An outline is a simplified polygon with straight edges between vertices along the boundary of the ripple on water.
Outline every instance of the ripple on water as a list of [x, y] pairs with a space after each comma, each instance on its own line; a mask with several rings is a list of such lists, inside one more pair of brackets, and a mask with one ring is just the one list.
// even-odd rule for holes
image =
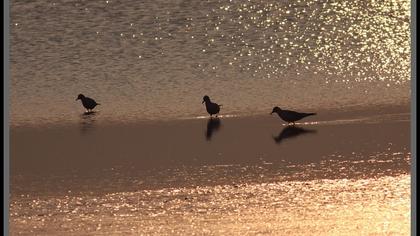
[[100, 118], [104, 120], [175, 119], [181, 117], [195, 117], [205, 113], [200, 100], [205, 93], [223, 104], [222, 114], [265, 114], [274, 104], [299, 109], [339, 108], [356, 105], [398, 104], [410, 100], [410, 1], [358, 1], [354, 2], [305, 0], [299, 1], [233, 1], [223, 0], [201, 1], [188, 4], [163, 1], [143, 1], [141, 7], [135, 0], [121, 2], [101, 1], [73, 3], [24, 2], [14, 1], [11, 5], [11, 123], [78, 122], [78, 116], [84, 109], [74, 101], [76, 95], [82, 93], [95, 98], [102, 104]]
[[281, 232], [300, 235], [305, 234], [323, 235], [328, 234], [381, 234], [386, 233], [408, 234], [410, 229], [410, 175], [405, 175], [363, 179], [322, 179], [306, 181], [288, 181], [253, 184], [203, 186], [191, 188], [169, 188], [157, 190], [146, 190], [135, 192], [122, 192], [93, 197], [79, 197], [69, 196], [28, 201], [23, 198], [18, 202], [12, 202], [11, 228], [14, 233], [29, 230], [34, 233], [47, 231], [53, 233], [68, 232], [106, 234], [125, 233], [159, 234], [212, 233], [218, 234], [231, 233], [237, 234], [246, 233], [276, 233]]

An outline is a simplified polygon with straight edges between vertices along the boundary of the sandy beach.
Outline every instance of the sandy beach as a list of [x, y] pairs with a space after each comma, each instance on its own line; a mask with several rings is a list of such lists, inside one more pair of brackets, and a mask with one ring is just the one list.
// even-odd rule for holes
[[[202, 118], [173, 121], [150, 121], [122, 124], [100, 123], [100, 113], [81, 117], [79, 124], [32, 127], [16, 127], [11, 129], [11, 212], [10, 225], [12, 235], [27, 234], [55, 235], [59, 233], [106, 235], [119, 234], [193, 234], [257, 233], [305, 235], [309, 232], [316, 234], [394, 233], [403, 234], [409, 232], [410, 182], [409, 109], [397, 106], [384, 109], [380, 107], [350, 112], [324, 111], [291, 127], [286, 126], [277, 116], [221, 117], [214, 119]], [[379, 227], [367, 227], [372, 224]]]

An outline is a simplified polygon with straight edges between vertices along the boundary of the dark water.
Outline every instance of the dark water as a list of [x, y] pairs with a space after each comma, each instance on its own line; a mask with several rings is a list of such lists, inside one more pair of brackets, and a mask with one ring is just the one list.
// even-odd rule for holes
[[74, 100], [79, 92], [92, 97], [102, 104], [98, 109], [101, 113], [100, 120], [126, 121], [189, 118], [205, 115], [201, 100], [204, 93], [223, 105], [222, 113], [232, 115], [264, 114], [275, 105], [296, 109], [334, 109], [351, 106], [363, 106], [406, 103], [410, 96], [410, 62], [409, 1], [328, 1], [324, 0], [280, 1], [241, 1], [231, 0], [185, 1], [112, 1], [22, 1], [16, 0], [11, 5], [11, 122], [15, 124], [78, 121], [83, 108]]
[[66, 127], [32, 128], [17, 127], [12, 134], [12, 162], [10, 223], [12, 235], [192, 235], [260, 234], [275, 235], [408, 235], [410, 228], [410, 162], [408, 114], [390, 116], [372, 116], [362, 119], [324, 121], [300, 123], [295, 128], [278, 125], [278, 118], [224, 118], [220, 120], [220, 126], [208, 136], [208, 121], [203, 119], [153, 123], [142, 125], [118, 125], [114, 127], [100, 124], [93, 124], [86, 130], [84, 124]]

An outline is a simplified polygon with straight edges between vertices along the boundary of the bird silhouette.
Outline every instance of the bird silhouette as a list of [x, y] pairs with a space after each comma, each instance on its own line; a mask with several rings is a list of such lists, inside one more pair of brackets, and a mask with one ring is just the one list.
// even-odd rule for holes
[[279, 134], [278, 136], [274, 137], [273, 138], [275, 142], [279, 144], [281, 142], [286, 139], [296, 137], [305, 134], [312, 133], [316, 133], [316, 130], [306, 129], [300, 127], [294, 126], [288, 126], [282, 130]]
[[295, 125], [295, 122], [304, 118], [308, 116], [316, 115], [316, 113], [302, 113], [294, 111], [287, 110], [283, 110], [276, 106], [276, 108], [275, 106], [270, 114], [277, 113], [281, 119], [287, 122], [289, 123], [287, 124], [293, 123], [291, 124]]
[[82, 105], [87, 109], [87, 112], [91, 112], [97, 105], [101, 105], [94, 100], [94, 99], [87, 97], [82, 94], [79, 94], [77, 98], [76, 97], [76, 101], [80, 99], [82, 101]]
[[203, 103], [205, 103], [207, 112], [209, 113], [212, 118], [212, 115], [216, 114], [216, 118], [217, 116], [217, 115], [220, 111], [220, 107], [223, 106], [216, 103], [211, 102], [209, 96], [205, 95], [203, 98], [202, 104]]

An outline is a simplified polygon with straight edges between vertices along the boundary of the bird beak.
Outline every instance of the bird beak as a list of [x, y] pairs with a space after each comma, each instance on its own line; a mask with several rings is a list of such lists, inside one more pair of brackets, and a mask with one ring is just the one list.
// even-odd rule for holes
[[203, 99], [202, 104], [205, 102]]
[[77, 101], [79, 98], [74, 99]]
[[269, 114], [272, 115], [274, 113], [272, 112]]

